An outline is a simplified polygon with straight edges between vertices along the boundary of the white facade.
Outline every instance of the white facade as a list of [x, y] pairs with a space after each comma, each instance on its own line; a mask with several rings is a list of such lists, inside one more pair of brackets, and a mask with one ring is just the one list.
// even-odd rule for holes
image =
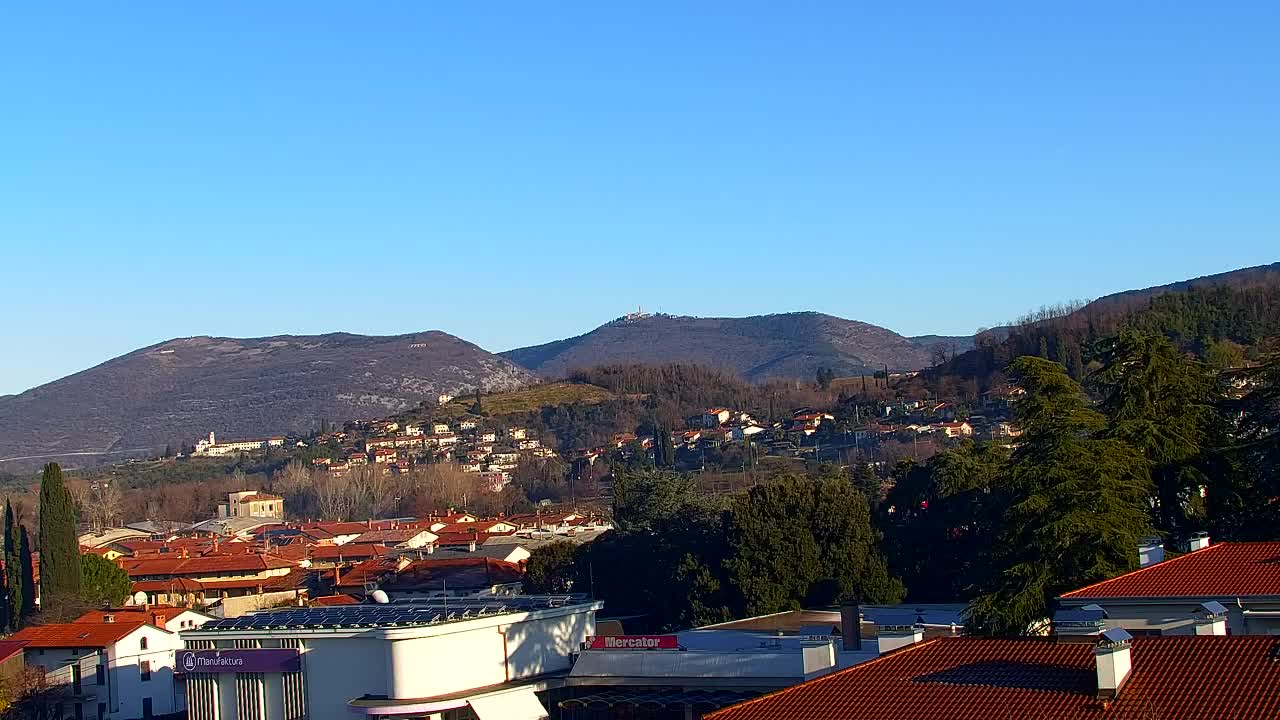
[[[467, 707], [471, 700], [488, 695], [533, 691], [550, 687], [537, 678], [570, 669], [572, 656], [595, 630], [595, 614], [602, 604], [594, 602], [493, 614], [430, 625], [409, 626], [275, 628], [267, 630], [221, 628], [198, 630], [184, 635], [190, 648], [242, 648], [297, 647], [301, 655], [301, 673], [205, 673], [188, 675], [189, 720], [223, 720], [252, 717], [258, 720], [286, 720], [304, 715], [310, 720], [350, 720], [353, 714], [374, 717], [433, 717], [435, 713]], [[507, 685], [525, 681], [520, 687]]]
[[[142, 625], [106, 648], [63, 648], [27, 647], [24, 652], [26, 664], [44, 669], [48, 684], [68, 697], [62, 702], [64, 717], [82, 717], [86, 719], [131, 720], [154, 716], [180, 712], [186, 707], [181, 685], [174, 681], [174, 651], [182, 647], [179, 635], [148, 625]], [[76, 704], [81, 706], [77, 715]]]

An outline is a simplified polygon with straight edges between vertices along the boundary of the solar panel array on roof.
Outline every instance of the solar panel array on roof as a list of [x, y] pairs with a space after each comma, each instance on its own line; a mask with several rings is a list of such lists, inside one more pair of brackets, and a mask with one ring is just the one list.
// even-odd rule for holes
[[495, 598], [442, 599], [437, 598], [379, 604], [324, 606], [266, 611], [238, 617], [211, 621], [202, 626], [200, 630], [258, 630], [281, 629], [342, 629], [421, 626], [494, 615], [568, 606], [588, 602], [584, 596], [518, 596]]

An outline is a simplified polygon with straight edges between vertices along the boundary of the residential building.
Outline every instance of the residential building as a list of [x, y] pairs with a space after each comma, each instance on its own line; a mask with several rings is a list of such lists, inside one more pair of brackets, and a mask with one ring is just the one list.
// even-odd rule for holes
[[206, 439], [202, 439], [196, 443], [193, 454], [199, 456], [219, 456], [240, 453], [256, 452], [272, 447], [282, 447], [285, 441], [285, 437], [273, 437], [265, 439], [241, 440], [220, 443], [216, 441], [215, 433], [211, 431]]
[[184, 707], [183, 693], [174, 681], [174, 652], [182, 646], [178, 635], [140, 621], [52, 624], [26, 627], [9, 638], [23, 644], [26, 665], [43, 669], [46, 683], [51, 688], [52, 717], [109, 720], [149, 720], [154, 717], [181, 712]]
[[26, 668], [24, 656], [24, 643], [20, 641], [8, 640], [0, 640], [0, 687], [11, 688], [16, 687], [20, 682]]
[[256, 490], [249, 490], [229, 493], [227, 503], [218, 503], [218, 518], [238, 518], [245, 517], [282, 519], [284, 514], [283, 501], [281, 496], [266, 493]]
[[723, 408], [709, 408], [704, 410], [699, 419], [700, 426], [706, 428], [714, 428], [728, 421], [731, 414], [730, 410]]
[[187, 607], [164, 605], [132, 605], [120, 607], [105, 608], [86, 612], [73, 622], [80, 623], [95, 624], [112, 623], [145, 622], [173, 633], [177, 633], [198, 627], [214, 618]]

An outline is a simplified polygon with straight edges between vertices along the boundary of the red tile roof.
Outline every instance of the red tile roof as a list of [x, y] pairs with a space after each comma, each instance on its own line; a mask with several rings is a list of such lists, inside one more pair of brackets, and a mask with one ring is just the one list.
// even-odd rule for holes
[[1224, 542], [1064, 594], [1062, 598], [1184, 597], [1219, 597], [1280, 596], [1280, 542]]
[[14, 640], [0, 640], [0, 664], [17, 654], [21, 653], [26, 644], [26, 642]]
[[439, 589], [478, 589], [500, 584], [521, 582], [523, 575], [519, 565], [486, 557], [441, 559], [425, 559], [412, 562], [383, 583], [382, 587], [389, 591], [419, 591]]
[[1138, 637], [1132, 644], [1133, 670], [1129, 680], [1106, 710], [1096, 695], [1096, 674], [1091, 643], [1061, 643], [1042, 639], [937, 638], [850, 668], [709, 714], [706, 720], [1024, 720], [1029, 718], [1086, 719], [1193, 718], [1197, 720], [1256, 720], [1280, 718], [1280, 663], [1273, 659], [1279, 640], [1268, 636]]
[[139, 621], [109, 623], [61, 623], [27, 627], [11, 636], [10, 640], [25, 642], [27, 648], [104, 648], [110, 646], [147, 623]]
[[122, 559], [122, 566], [131, 577], [161, 576], [216, 576], [220, 573], [231, 572], [260, 572], [268, 570], [295, 566], [297, 564], [281, 558], [256, 554], [238, 554], [227, 556], [207, 556], [183, 558], [179, 557], [149, 557], [126, 560]]
[[115, 615], [118, 619], [128, 622], [141, 621], [145, 618], [154, 620], [156, 615], [163, 615], [167, 621], [187, 611], [200, 612], [189, 608], [180, 606], [158, 605], [136, 605], [93, 610], [86, 612], [72, 622], [79, 623], [102, 624], [104, 615]]
[[349, 543], [344, 545], [324, 546], [317, 546], [309, 549], [312, 561], [330, 562], [335, 561], [352, 561], [380, 557], [390, 552], [393, 548], [373, 543]]
[[137, 581], [132, 584], [131, 592], [135, 593], [140, 591], [153, 593], [188, 592], [200, 592], [204, 590], [203, 583], [187, 578], [177, 577], [159, 580]]
[[353, 540], [348, 544], [365, 544], [374, 543], [386, 545], [393, 545], [407, 542], [421, 534], [429, 531], [419, 528], [397, 528], [395, 529], [373, 530], [365, 532]]
[[338, 594], [336, 595], [326, 596], [315, 598], [311, 601], [311, 605], [324, 606], [330, 606], [359, 604], [359, 600], [352, 596], [347, 594]]

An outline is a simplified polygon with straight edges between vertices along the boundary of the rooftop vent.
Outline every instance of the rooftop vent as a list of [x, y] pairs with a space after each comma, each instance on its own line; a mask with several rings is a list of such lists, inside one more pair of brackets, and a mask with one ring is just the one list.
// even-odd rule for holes
[[1199, 636], [1225, 636], [1227, 632], [1227, 607], [1216, 601], [1208, 601], [1201, 604], [1196, 611], [1195, 634]]

